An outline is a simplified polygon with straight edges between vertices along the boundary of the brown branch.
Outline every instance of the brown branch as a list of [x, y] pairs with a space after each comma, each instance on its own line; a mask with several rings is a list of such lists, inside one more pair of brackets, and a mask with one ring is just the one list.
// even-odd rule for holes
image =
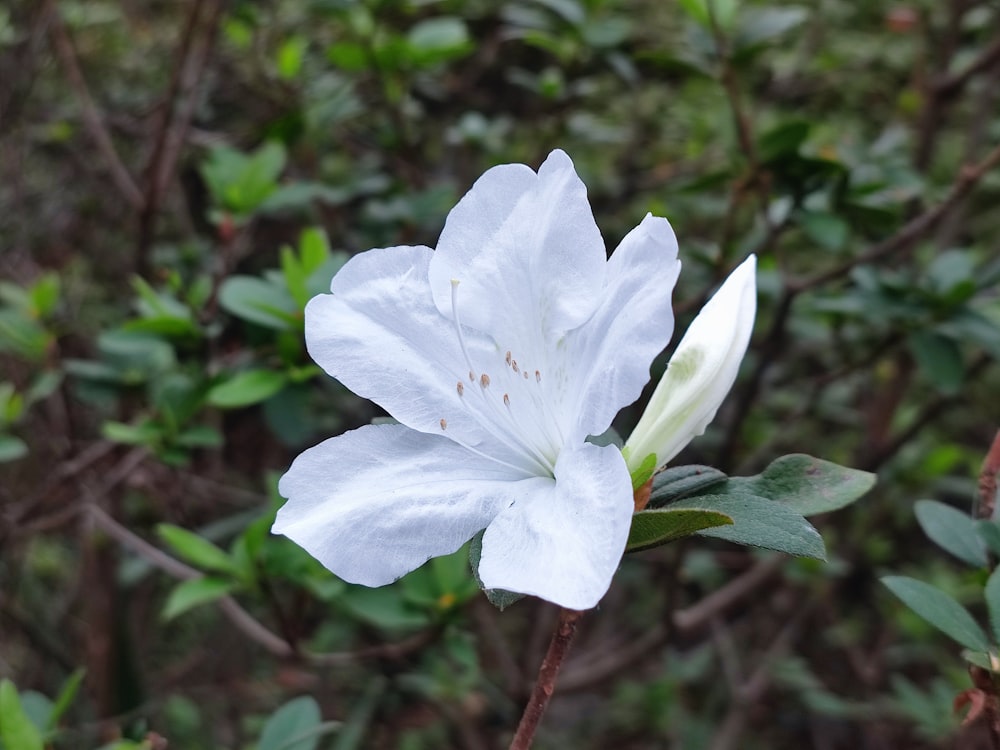
[[1000, 471], [1000, 430], [998, 430], [983, 463], [978, 482], [978, 500], [977, 517], [989, 519], [994, 517], [997, 491], [997, 476]]
[[975, 76], [986, 71], [996, 63], [1000, 61], [1000, 36], [998, 36], [989, 47], [985, 49], [963, 69], [950, 75], [944, 76], [932, 82], [931, 86], [935, 95], [943, 99], [949, 98], [957, 95], [964, 86]]
[[579, 621], [585, 612], [565, 608], [560, 610], [558, 622], [553, 634], [548, 650], [539, 670], [539, 674], [516, 732], [510, 746], [510, 750], [528, 750], [531, 746], [536, 731], [554, 691], [556, 679], [574, 638]]
[[143, 196], [129, 172], [121, 160], [115, 148], [110, 135], [91, 96], [76, 56], [73, 45], [54, 0], [45, 0], [46, 11], [49, 16], [49, 32], [57, 56], [68, 77], [81, 109], [81, 116], [85, 126], [102, 157], [113, 182], [118, 190], [133, 208], [141, 209], [143, 205]]
[[173, 176], [197, 103], [197, 89], [215, 41], [225, 0], [196, 0], [183, 28], [174, 66], [165, 96], [163, 110], [146, 170], [143, 200], [139, 217], [139, 227], [136, 258], [136, 271], [142, 275], [148, 275], [148, 256], [155, 232], [155, 226], [164, 194]]

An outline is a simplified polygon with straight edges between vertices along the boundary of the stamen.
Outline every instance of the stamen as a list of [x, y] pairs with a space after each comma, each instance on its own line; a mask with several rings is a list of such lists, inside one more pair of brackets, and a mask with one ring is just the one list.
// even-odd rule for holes
[[480, 378], [480, 383], [481, 387], [485, 389], [485, 388], [489, 387], [491, 381], [487, 373], [483, 373]]
[[537, 383], [541, 383], [541, 375], [539, 370], [535, 370], [535, 378]]
[[447, 425], [447, 421], [443, 418], [441, 418], [440, 421], [440, 426], [442, 430], [446, 430]]
[[503, 397], [503, 399], [505, 406], [509, 407], [510, 406], [510, 402], [509, 395], [505, 393]]
[[475, 377], [474, 373], [471, 369], [468, 374], [470, 382], [475, 382]]
[[518, 373], [519, 369], [516, 360], [513, 360], [511, 363], [512, 371], [513, 369], [514, 373]]
[[460, 398], [464, 395], [464, 384], [460, 381], [458, 381], [456, 387], [457, 392]]
[[524, 371], [523, 374], [524, 379], [528, 379], [529, 376], [527, 371]]
[[505, 360], [507, 365], [510, 366], [512, 361], [512, 355], [510, 350], [509, 349], [506, 353]]

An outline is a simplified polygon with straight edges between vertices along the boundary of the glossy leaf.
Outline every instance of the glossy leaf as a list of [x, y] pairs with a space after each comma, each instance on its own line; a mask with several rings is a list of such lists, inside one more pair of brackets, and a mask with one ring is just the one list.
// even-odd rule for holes
[[241, 372], [215, 386], [208, 392], [207, 401], [212, 405], [222, 408], [235, 408], [249, 406], [266, 400], [282, 389], [287, 384], [287, 378], [284, 373], [262, 369], [257, 369]]
[[631, 528], [625, 552], [634, 552], [656, 547], [687, 536], [708, 528], [733, 524], [733, 519], [721, 512], [691, 508], [680, 509], [670, 507], [644, 510], [633, 515]]
[[214, 572], [232, 574], [238, 577], [243, 573], [229, 555], [211, 542], [195, 533], [171, 524], [159, 524], [157, 528], [157, 533], [173, 550], [176, 554], [187, 562], [197, 567]]
[[655, 508], [661, 507], [689, 495], [699, 494], [726, 481], [727, 477], [724, 473], [711, 467], [699, 465], [687, 465], [668, 468], [654, 475], [648, 508]]
[[200, 577], [184, 581], [173, 588], [163, 608], [162, 616], [164, 620], [170, 620], [196, 607], [216, 600], [228, 594], [238, 585], [232, 581], [209, 577]]

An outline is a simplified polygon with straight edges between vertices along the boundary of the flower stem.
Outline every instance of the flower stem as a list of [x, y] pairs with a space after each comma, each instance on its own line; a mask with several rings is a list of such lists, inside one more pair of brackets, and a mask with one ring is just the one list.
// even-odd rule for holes
[[531, 746], [537, 728], [555, 689], [556, 678], [574, 637], [578, 622], [585, 612], [561, 608], [558, 621], [530, 697], [510, 746], [510, 750], [528, 750]]

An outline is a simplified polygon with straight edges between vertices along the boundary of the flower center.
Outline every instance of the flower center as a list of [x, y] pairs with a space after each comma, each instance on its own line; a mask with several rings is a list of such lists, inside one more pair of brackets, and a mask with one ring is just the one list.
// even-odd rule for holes
[[[507, 350], [504, 357], [482, 367], [477, 367], [471, 356], [463, 333], [458, 304], [458, 280], [453, 279], [451, 292], [452, 318], [468, 372], [467, 381], [463, 378], [456, 381], [456, 390], [462, 404], [486, 431], [515, 453], [525, 463], [518, 468], [527, 468], [535, 475], [553, 476], [555, 463], [564, 440], [559, 423], [548, 399], [542, 371], [518, 362], [511, 350]], [[441, 419], [442, 430], [447, 429], [447, 420]], [[494, 460], [500, 460], [493, 456], [486, 456]]]

